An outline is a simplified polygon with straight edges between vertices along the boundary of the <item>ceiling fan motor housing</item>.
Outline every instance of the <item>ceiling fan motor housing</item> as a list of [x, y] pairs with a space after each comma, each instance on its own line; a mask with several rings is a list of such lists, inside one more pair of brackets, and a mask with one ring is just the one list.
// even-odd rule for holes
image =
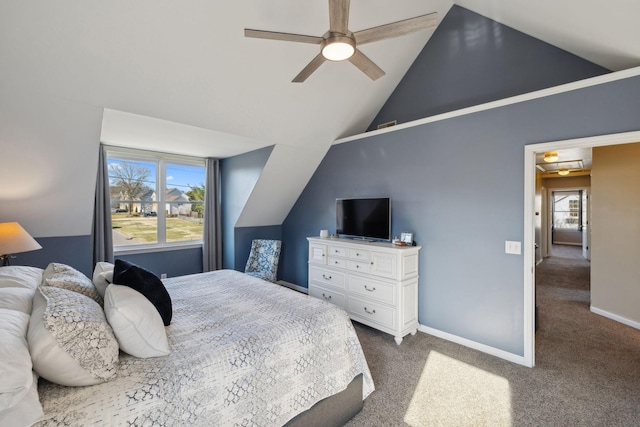
[[325, 59], [332, 61], [340, 61], [348, 59], [355, 53], [356, 43], [355, 39], [352, 33], [349, 31], [346, 35], [344, 34], [333, 32], [327, 32], [323, 37], [321, 44], [321, 51]]

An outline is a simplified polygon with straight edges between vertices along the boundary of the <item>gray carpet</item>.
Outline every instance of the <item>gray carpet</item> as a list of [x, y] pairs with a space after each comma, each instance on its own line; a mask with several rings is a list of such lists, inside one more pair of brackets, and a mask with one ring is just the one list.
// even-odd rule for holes
[[422, 333], [408, 337], [398, 347], [391, 336], [359, 324], [355, 325], [376, 385], [376, 390], [365, 402], [363, 410], [346, 425], [351, 427], [365, 426], [640, 426], [640, 331], [589, 312], [589, 266], [587, 261], [563, 253], [562, 257], [552, 256], [539, 265], [536, 272], [537, 302], [539, 306], [539, 329], [536, 335], [536, 368], [528, 368]]

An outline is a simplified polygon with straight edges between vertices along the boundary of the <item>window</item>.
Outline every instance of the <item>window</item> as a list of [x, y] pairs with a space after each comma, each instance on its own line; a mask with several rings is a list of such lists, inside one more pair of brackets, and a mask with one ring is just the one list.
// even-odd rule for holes
[[158, 153], [113, 148], [107, 151], [107, 156], [114, 248], [124, 248], [162, 246], [177, 244], [194, 243], [202, 241], [204, 224], [205, 160]]
[[553, 229], [578, 230], [582, 230], [582, 199], [583, 195], [582, 189], [578, 191], [553, 191]]

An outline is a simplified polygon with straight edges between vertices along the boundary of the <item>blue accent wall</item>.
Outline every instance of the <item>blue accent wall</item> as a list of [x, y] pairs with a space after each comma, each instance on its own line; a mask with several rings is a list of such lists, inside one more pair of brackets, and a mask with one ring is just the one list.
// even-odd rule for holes
[[[91, 278], [93, 272], [91, 242], [91, 236], [74, 236], [35, 238], [43, 248], [39, 250], [15, 254], [15, 259], [10, 260], [12, 265], [25, 265], [46, 268], [49, 263], [55, 262], [69, 265]], [[202, 247], [194, 248], [115, 256], [124, 259], [147, 269], [159, 276], [163, 273], [167, 273], [168, 277], [198, 273], [202, 272]]]
[[[307, 287], [307, 236], [315, 236], [322, 227], [335, 231], [335, 198], [344, 197], [389, 196], [392, 201], [392, 234], [411, 231], [420, 246], [419, 323], [435, 329], [520, 356], [524, 355], [524, 302], [523, 257], [504, 253], [504, 240], [523, 241], [524, 148], [526, 144], [638, 130], [640, 126], [640, 77], [635, 77], [377, 135], [332, 147], [285, 220], [282, 232], [287, 248], [282, 261], [283, 279]], [[451, 12], [463, 29], [450, 28], [449, 14], [391, 97], [379, 122], [394, 119], [411, 120], [603, 73], [602, 69], [456, 6]], [[514, 53], [519, 48], [524, 59], [532, 52], [551, 51], [522, 66]], [[552, 78], [557, 72], [562, 74], [561, 82]], [[429, 63], [429, 72], [419, 71]], [[453, 42], [457, 37], [459, 42], [457, 51]]]
[[284, 279], [302, 286], [307, 285], [307, 236], [316, 235], [320, 228], [334, 229], [335, 198], [388, 194], [392, 200], [392, 232], [412, 231], [420, 246], [419, 323], [436, 329], [521, 356], [524, 352], [523, 257], [504, 254], [504, 240], [523, 241], [524, 149], [525, 144], [639, 130], [640, 77], [628, 79], [388, 133], [332, 147], [283, 224], [283, 237], [287, 247], [282, 263]]
[[52, 261], [69, 265], [88, 276], [93, 273], [91, 242], [91, 235], [85, 235], [83, 236], [45, 237], [34, 238], [43, 248], [33, 251], [15, 254], [16, 258], [11, 260], [11, 265], [22, 265], [46, 268]]
[[464, 8], [454, 5], [441, 22], [431, 38], [370, 126], [369, 130], [376, 129], [378, 124], [394, 120], [402, 123], [538, 90], [607, 73], [609, 70]]
[[274, 147], [268, 147], [240, 155], [224, 159], [220, 161], [221, 177], [221, 215], [223, 262], [223, 268], [230, 269], [236, 269], [236, 254], [241, 248], [235, 249], [235, 225], [272, 151]]
[[170, 277], [199, 273], [203, 272], [202, 263], [203, 259], [202, 252], [202, 247], [194, 248], [165, 251], [157, 251], [137, 254], [115, 255], [115, 259], [122, 259], [144, 268], [152, 272], [159, 277], [165, 273]]
[[[252, 240], [257, 239], [265, 239], [282, 240], [282, 225], [276, 225], [274, 226], [246, 227], [236, 227], [234, 233], [235, 246], [236, 250], [235, 255], [235, 263], [233, 269], [243, 272], [250, 252], [251, 244]], [[281, 274], [280, 262], [278, 270], [278, 278]], [[282, 254], [286, 249], [284, 243], [281, 250]]]

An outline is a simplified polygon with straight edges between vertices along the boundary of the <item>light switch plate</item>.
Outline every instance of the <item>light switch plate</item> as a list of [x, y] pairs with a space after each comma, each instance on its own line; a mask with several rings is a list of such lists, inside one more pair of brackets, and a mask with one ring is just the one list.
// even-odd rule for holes
[[520, 255], [521, 253], [521, 242], [519, 241], [505, 241], [505, 253], [510, 254], [515, 254]]

